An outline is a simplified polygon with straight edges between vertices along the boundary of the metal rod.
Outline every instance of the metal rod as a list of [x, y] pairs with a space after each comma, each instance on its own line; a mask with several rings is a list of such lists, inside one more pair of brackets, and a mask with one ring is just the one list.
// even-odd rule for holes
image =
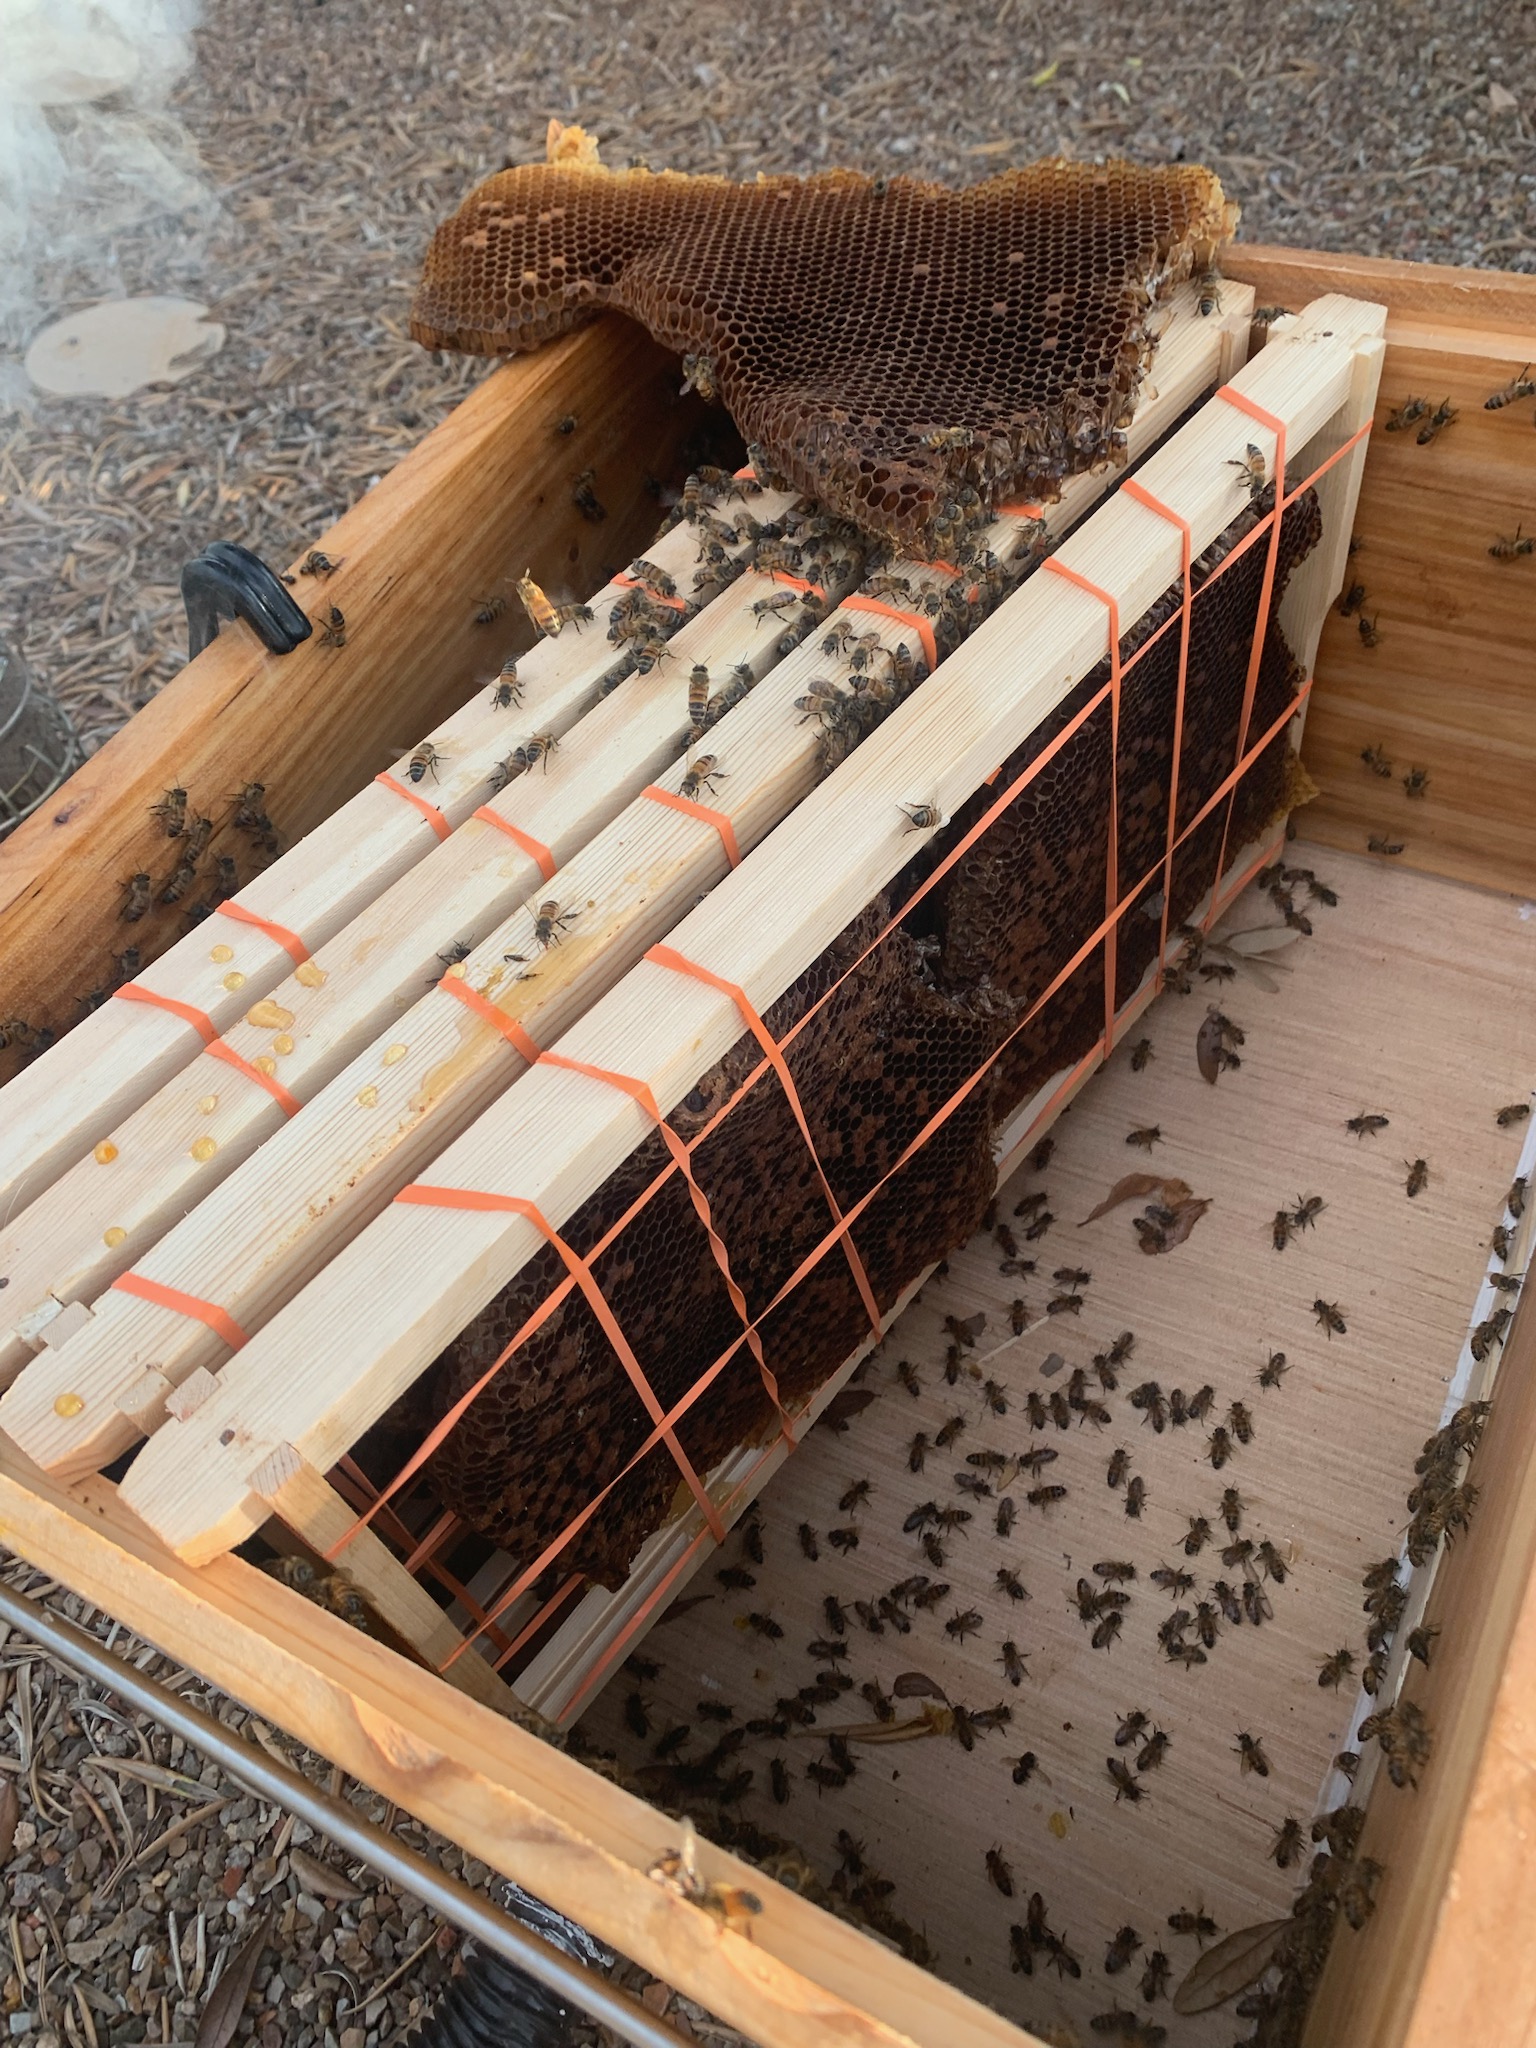
[[0, 1618], [77, 1670], [152, 1716], [252, 1790], [293, 1813], [493, 1951], [639, 2048], [684, 2048], [683, 2037], [627, 1993], [608, 1982], [511, 1917], [497, 1910], [480, 1894], [394, 1840], [341, 1799], [320, 1789], [296, 1770], [240, 1740], [215, 1719], [190, 1706], [170, 1690], [113, 1655], [92, 1635], [0, 1583]]

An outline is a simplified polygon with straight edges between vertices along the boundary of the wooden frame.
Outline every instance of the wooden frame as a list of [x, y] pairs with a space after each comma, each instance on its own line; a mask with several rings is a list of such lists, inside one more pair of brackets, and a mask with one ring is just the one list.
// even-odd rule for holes
[[[69, 1495], [0, 1443], [0, 1533], [8, 1544], [484, 1858], [575, 1915], [761, 2041], [1023, 2043], [1020, 2032], [707, 1846], [706, 1870], [766, 1894], [757, 1949], [748, 1948], [645, 1881], [641, 1873], [667, 1837], [667, 1824], [647, 1808], [232, 1558], [193, 1571], [154, 1545], [99, 1479]], [[1342, 1935], [1313, 2011], [1314, 2048], [1426, 2048], [1455, 2034], [1498, 2048], [1526, 2042], [1536, 1997], [1527, 1907], [1532, 1885], [1533, 1763], [1528, 1704], [1536, 1666], [1536, 1323], [1521, 1309], [1501, 1366], [1503, 1412], [1478, 1461], [1484, 1508], [1446, 1577], [1472, 1641], [1439, 1675], [1447, 1693], [1441, 1755], [1421, 1792], [1397, 1812], [1412, 1827], [1395, 1854], [1411, 1879], [1389, 1887], [1365, 1936]], [[1530, 326], [1534, 280], [1238, 246], [1227, 254], [1227, 272], [1255, 283], [1261, 301], [1296, 304], [1326, 288], [1379, 298], [1387, 304], [1387, 389], [1415, 329], [1431, 353], [1489, 367], [1489, 391], [1522, 361], [1514, 337]], [[1337, 784], [1321, 748], [1336, 704], [1334, 650], [1349, 622], [1330, 621], [1320, 654], [1307, 753], [1325, 784], [1316, 831], [1356, 846], [1361, 792], [1342, 739]], [[74, 901], [61, 842], [47, 834], [0, 924], [7, 974], [24, 946], [16, 901], [27, 889], [62, 888], [54, 902]], [[422, 599], [430, 620], [445, 626], [470, 589], [452, 564]], [[1484, 521], [1488, 512], [1470, 470], [1456, 486], [1466, 518]], [[1384, 564], [1381, 588], [1392, 594], [1412, 571], [1413, 547]], [[1390, 679], [1411, 638], [1406, 629], [1383, 639], [1381, 678]], [[1439, 839], [1403, 861], [1450, 873]], [[1379, 503], [1376, 443], [1365, 469], [1365, 503]], [[1510, 869], [1492, 863], [1469, 879], [1510, 887]], [[104, 919], [86, 903], [68, 928], [88, 934]], [[102, 809], [128, 801], [116, 787], [95, 783]], [[1464, 735], [1474, 766], [1487, 740], [1470, 725]], [[171, 777], [158, 761], [144, 780], [154, 794]], [[551, 352], [500, 376], [543, 370]]]

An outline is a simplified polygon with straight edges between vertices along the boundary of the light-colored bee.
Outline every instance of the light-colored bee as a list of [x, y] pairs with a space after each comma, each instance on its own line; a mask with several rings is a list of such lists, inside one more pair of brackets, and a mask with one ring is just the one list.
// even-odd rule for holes
[[444, 758], [438, 748], [430, 742], [423, 742], [413, 755], [408, 765], [407, 774], [412, 783], [419, 784], [430, 771], [435, 783], [438, 779], [435, 766]]
[[1488, 549], [1489, 556], [1499, 560], [1510, 560], [1536, 552], [1536, 536], [1522, 537], [1522, 525], [1517, 525], [1514, 537], [1500, 535]]
[[707, 666], [697, 662], [690, 671], [687, 703], [690, 726], [695, 737], [701, 734], [706, 727], [711, 678]]
[[947, 821], [937, 803], [901, 803], [897, 806], [907, 818], [909, 831], [931, 831], [943, 825]]
[[726, 772], [718, 764], [718, 757], [710, 753], [697, 758], [681, 780], [680, 795], [690, 800], [696, 800], [702, 790], [712, 794], [716, 782], [726, 776]]

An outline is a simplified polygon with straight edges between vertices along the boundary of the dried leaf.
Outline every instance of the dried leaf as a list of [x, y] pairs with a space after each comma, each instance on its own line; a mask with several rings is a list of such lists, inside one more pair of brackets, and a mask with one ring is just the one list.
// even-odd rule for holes
[[1211, 1205], [1210, 1199], [1189, 1197], [1169, 1206], [1167, 1218], [1159, 1217], [1156, 1233], [1139, 1233], [1140, 1248], [1145, 1254], [1156, 1255], [1170, 1250], [1187, 1239], [1195, 1224]]
[[289, 1852], [289, 1867], [305, 1891], [316, 1898], [342, 1904], [354, 1901], [364, 1896], [363, 1890], [344, 1875], [320, 1859], [307, 1853], [304, 1849], [296, 1847]]
[[1221, 1052], [1226, 1040], [1219, 1012], [1213, 1009], [1208, 1012], [1197, 1033], [1196, 1051], [1197, 1065], [1203, 1078], [1212, 1085], [1216, 1085], [1222, 1065]]
[[1488, 103], [1490, 111], [1496, 113], [1511, 111], [1518, 106], [1517, 96], [1497, 81], [1490, 81], [1488, 89]]
[[1173, 1994], [1172, 2009], [1184, 2017], [1209, 2010], [1229, 2000], [1259, 1978], [1272, 1962], [1281, 1937], [1296, 1924], [1291, 1918], [1285, 1918], [1256, 1924], [1227, 1935], [1199, 1958]]
[[850, 1419], [862, 1411], [875, 1397], [875, 1391], [865, 1388], [845, 1388], [834, 1397], [822, 1414], [821, 1421], [835, 1431], [840, 1431], [846, 1428]]
[[1189, 1197], [1192, 1191], [1184, 1181], [1144, 1172], [1125, 1175], [1114, 1185], [1109, 1194], [1082, 1222], [1079, 1227], [1096, 1220], [1124, 1202], [1156, 1194], [1170, 1209]]
[[892, 1691], [895, 1698], [932, 1697], [942, 1700], [946, 1698], [943, 1688], [935, 1681], [921, 1672], [914, 1671], [900, 1674], [893, 1680]]
[[195, 2039], [195, 2048], [226, 2048], [236, 2033], [273, 1922], [270, 1910], [255, 1927], [246, 1941], [225, 1968], [209, 1996], [203, 2010]]
[[1224, 934], [1219, 944], [1227, 950], [1242, 957], [1275, 952], [1294, 944], [1301, 935], [1294, 927], [1282, 924], [1248, 929], [1240, 932]]
[[1031, 76], [1029, 82], [1032, 87], [1040, 88], [1053, 82], [1060, 70], [1060, 58], [1053, 60]]
[[0, 1867], [8, 1862], [12, 1852], [15, 1834], [20, 1817], [19, 1800], [14, 1780], [6, 1773], [0, 1786]]

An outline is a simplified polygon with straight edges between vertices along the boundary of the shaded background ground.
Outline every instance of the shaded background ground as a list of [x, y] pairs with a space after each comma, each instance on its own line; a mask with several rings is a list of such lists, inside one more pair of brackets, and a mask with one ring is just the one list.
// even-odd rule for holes
[[[405, 337], [409, 293], [430, 229], [485, 172], [539, 154], [550, 114], [593, 128], [608, 159], [739, 174], [847, 164], [965, 181], [1047, 152], [1205, 159], [1242, 204], [1247, 238], [1535, 271], [1536, 5], [1448, 4], [1096, 4], [1065, 12], [1000, 0], [994, 6], [747, 4], [700, 0], [529, 8], [451, 0], [319, 0], [254, 8], [213, 0], [177, 100], [214, 202], [193, 216], [143, 225], [41, 282], [49, 317], [121, 292], [181, 292], [207, 301], [228, 330], [227, 347], [180, 386], [111, 402], [42, 401], [0, 424], [0, 621], [97, 744], [181, 666], [184, 634], [176, 581], [182, 562], [214, 538], [239, 539], [276, 562], [297, 553], [448, 411], [486, 366], [423, 355]], [[149, 1852], [106, 1893], [101, 1858], [119, 1859], [101, 1769], [83, 1780], [81, 1758], [92, 1748], [205, 1777], [162, 1736], [81, 1709], [79, 1685], [16, 1638], [0, 1654], [0, 1770], [18, 1783], [20, 1823], [4, 1881], [16, 1948], [0, 2000], [44, 2044], [192, 2039], [211, 1973], [258, 1901], [279, 1906], [279, 1932], [240, 2034], [274, 2048], [391, 2043], [451, 1960], [452, 1936], [362, 1873], [357, 1901], [317, 1900], [280, 1815], [238, 1795], [157, 1853], [143, 1779], [124, 1778], [121, 1833]], [[455, 1867], [458, 1851], [408, 1830]]]

